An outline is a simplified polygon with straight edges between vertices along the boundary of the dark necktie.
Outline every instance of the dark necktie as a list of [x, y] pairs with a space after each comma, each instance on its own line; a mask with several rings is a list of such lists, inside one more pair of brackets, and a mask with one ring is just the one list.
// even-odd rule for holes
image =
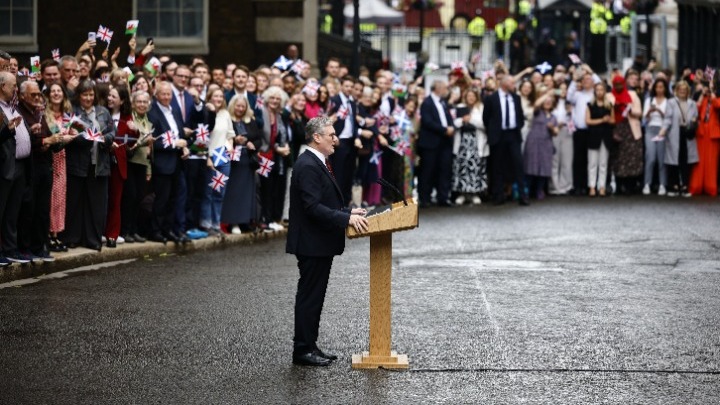
[[509, 101], [510, 97], [509, 93], [506, 97], [505, 104], [505, 129], [507, 130], [511, 129], [510, 126], [510, 106]]
[[329, 159], [326, 158], [325, 161], [326, 166], [328, 170], [333, 178], [333, 179], [335, 178], [331, 163], [330, 163]]

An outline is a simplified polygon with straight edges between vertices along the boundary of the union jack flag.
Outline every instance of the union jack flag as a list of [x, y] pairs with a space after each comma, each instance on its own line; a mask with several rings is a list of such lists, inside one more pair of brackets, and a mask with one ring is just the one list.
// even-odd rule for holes
[[161, 135], [160, 136], [162, 140], [163, 146], [165, 148], [174, 148], [175, 140], [176, 142], [177, 138], [173, 132], [169, 130]]
[[202, 146], [207, 145], [207, 144], [209, 140], [209, 136], [210, 132], [208, 128], [208, 125], [204, 124], [198, 124], [198, 125], [195, 131], [196, 132], [196, 136], [195, 145]]
[[400, 126], [396, 126], [392, 127], [390, 135], [391, 135], [391, 140], [395, 141], [398, 140], [401, 136], [402, 135]]
[[378, 110], [374, 117], [375, 118], [377, 122], [376, 124], [378, 127], [386, 125], [389, 125], [390, 121], [390, 117], [389, 117], [382, 112], [382, 111]]
[[256, 99], [255, 105], [255, 109], [262, 109], [264, 106], [264, 102], [261, 96], [258, 96]]
[[80, 117], [74, 114], [65, 113], [63, 116], [62, 121], [63, 126], [68, 129], [72, 127], [76, 129], [81, 131], [86, 129], [86, 124], [82, 121]]
[[301, 74], [304, 69], [308, 67], [309, 67], [308, 63], [300, 59], [299, 59], [292, 65], [291, 70], [297, 74]]
[[59, 61], [60, 57], [60, 52], [59, 48], [57, 48], [51, 50], [52, 57], [55, 61]]
[[400, 156], [404, 156], [409, 148], [409, 144], [406, 140], [402, 140], [396, 144], [392, 149], [395, 152]]
[[99, 131], [93, 128], [89, 128], [84, 132], [84, 137], [88, 140], [95, 142], [103, 142], [104, 140], [103, 134]]
[[220, 147], [213, 149], [211, 154], [211, 158], [215, 167], [221, 166], [221, 165], [230, 162], [227, 155], [227, 151], [225, 146], [220, 146]]
[[111, 40], [114, 32], [105, 27], [101, 25], [100, 25], [97, 32], [97, 39], [101, 41], [107, 42], [109, 44]]
[[212, 178], [210, 183], [208, 185], [216, 192], [221, 192], [225, 187], [229, 177], [225, 175], [219, 171], [215, 170], [215, 172]]
[[461, 70], [465, 68], [465, 62], [463, 61], [455, 61], [451, 63], [451, 69], [454, 70], [461, 69]]
[[261, 161], [260, 162], [260, 167], [258, 168], [256, 172], [260, 175], [264, 177], [268, 177], [270, 172], [272, 171], [272, 166], [273, 168], [274, 163], [273, 161], [263, 156], [260, 156]]
[[320, 86], [320, 84], [313, 80], [312, 81], [308, 81], [305, 85], [302, 91], [302, 92], [311, 96], [315, 95], [317, 92]]
[[405, 60], [403, 64], [404, 69], [403, 70], [407, 71], [416, 70], [417, 66], [416, 60], [414, 59], [408, 59], [410, 60]]
[[338, 109], [337, 114], [338, 118], [342, 120], [345, 120], [349, 114], [349, 108], [348, 108], [344, 105]]
[[707, 81], [712, 81], [716, 72], [717, 71], [709, 66], [706, 66], [706, 68], [704, 72], [704, 75]]
[[228, 150], [228, 153], [230, 161], [240, 161], [240, 159], [242, 151], [242, 146], [237, 145], [235, 148]]

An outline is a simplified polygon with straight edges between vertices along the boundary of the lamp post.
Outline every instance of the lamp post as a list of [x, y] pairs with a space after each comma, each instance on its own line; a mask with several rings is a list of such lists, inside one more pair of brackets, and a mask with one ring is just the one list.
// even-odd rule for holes
[[355, 77], [359, 76], [360, 58], [360, 30], [359, 7], [359, 0], [353, 0], [353, 7], [354, 11], [353, 18], [353, 51], [351, 67], [351, 72]]

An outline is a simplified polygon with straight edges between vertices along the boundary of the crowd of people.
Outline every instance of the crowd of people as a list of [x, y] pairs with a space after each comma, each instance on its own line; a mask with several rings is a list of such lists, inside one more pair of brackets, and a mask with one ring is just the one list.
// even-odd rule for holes
[[[684, 71], [679, 79], [652, 66], [643, 71], [611, 72], [604, 80], [584, 64], [560, 64], [548, 70], [530, 68], [513, 73], [499, 60], [490, 73], [474, 78], [464, 66], [456, 66], [446, 75], [361, 69], [359, 77], [348, 76], [348, 68], [335, 58], [327, 60], [322, 78], [311, 77], [311, 66], [300, 58], [294, 45], [276, 63], [252, 68], [234, 64], [212, 68], [199, 56], [189, 64], [176, 63], [169, 55], [155, 55], [152, 41], [136, 54], [135, 37], [130, 40], [127, 67], [118, 66], [118, 51], [96, 57], [96, 40], [85, 41], [75, 55], [55, 56], [26, 68], [6, 52], [0, 52], [0, 220], [1, 266], [38, 260], [53, 261], [52, 253], [80, 247], [97, 250], [123, 243], [164, 242], [184, 243], [204, 237], [284, 229], [288, 218], [288, 189], [294, 161], [305, 149], [305, 126], [310, 118], [330, 116], [339, 139], [329, 163], [345, 203], [367, 207], [383, 205], [398, 199], [416, 197], [421, 207], [478, 204], [490, 198], [497, 205], [511, 198], [526, 206], [531, 198], [544, 199], [546, 194], [604, 196], [611, 194], [717, 195], [720, 134], [720, 100], [706, 71]], [[385, 179], [392, 186], [384, 187], [377, 180]]]

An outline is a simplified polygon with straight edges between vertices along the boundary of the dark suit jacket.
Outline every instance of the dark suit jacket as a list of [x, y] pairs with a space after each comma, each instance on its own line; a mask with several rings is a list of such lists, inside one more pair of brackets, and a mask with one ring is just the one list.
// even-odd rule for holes
[[[173, 147], [165, 147], [160, 136], [171, 129], [170, 125], [167, 121], [159, 106], [157, 101], [153, 101], [151, 109], [147, 112], [148, 119], [153, 126], [153, 137], [157, 139], [153, 142], [153, 155], [152, 159], [153, 167], [153, 173], [165, 175], [174, 174], [179, 165], [180, 158], [182, 151]], [[179, 109], [172, 107], [172, 112], [177, 126], [180, 133], [182, 133], [183, 123]]]
[[[195, 103], [193, 97], [186, 91], [184, 91], [183, 94], [185, 101], [185, 116], [182, 117], [183, 126], [188, 128], [195, 129], [198, 123], [202, 121], [204, 115], [203, 110], [197, 111], [195, 107]], [[173, 110], [182, 111], [180, 108], [179, 102], [176, 97], [174, 91], [173, 91], [172, 95], [171, 106]]]
[[9, 120], [0, 109], [0, 177], [6, 180], [11, 180], [14, 178], [15, 166], [15, 158], [16, 148], [15, 131], [9, 129]]
[[[445, 146], [452, 145], [453, 141], [452, 137], [447, 136], [447, 127], [442, 126], [439, 113], [431, 97], [428, 95], [422, 103], [420, 112], [421, 116], [421, 123], [417, 145], [422, 148], [436, 148], [440, 146]], [[453, 121], [446, 104], [442, 101], [446, 120], [448, 127], [453, 126]]]
[[[95, 108], [96, 119], [100, 128], [95, 128], [101, 131], [104, 137], [104, 141], [98, 143], [96, 164], [95, 169], [95, 176], [110, 176], [110, 150], [116, 133], [114, 123], [108, 110], [104, 107], [97, 105]], [[79, 177], [87, 177], [92, 164], [92, 153], [94, 141], [87, 140], [82, 133], [65, 146], [66, 153], [67, 173]], [[74, 106], [74, 114], [80, 117], [87, 126], [93, 125], [86, 112], [80, 106]]]
[[[502, 108], [500, 104], [500, 99], [499, 92], [497, 91], [484, 100], [483, 122], [487, 131], [488, 139], [488, 145], [493, 146], [500, 142], [502, 133]], [[512, 93], [512, 96], [515, 108], [516, 124], [516, 128], [519, 132], [524, 125], [524, 115], [522, 110], [521, 99], [517, 94]]]
[[[350, 112], [349, 114], [352, 118], [353, 129], [352, 127], [353, 138], [358, 137], [358, 126], [357, 122], [355, 118], [358, 113], [357, 104], [352, 100], [347, 100], [350, 107]], [[342, 106], [342, 100], [339, 94], [330, 99], [330, 101], [332, 108], [328, 110], [328, 115], [332, 115], [336, 113]], [[345, 127], [345, 120], [338, 118], [333, 125], [334, 128], [338, 137], [340, 136]]]
[[287, 253], [306, 256], [323, 257], [339, 255], [343, 253], [345, 244], [345, 231], [349, 223], [350, 211], [345, 206], [340, 188], [332, 177], [325, 165], [309, 150], [300, 155], [295, 163], [290, 189], [289, 227], [286, 248]]

